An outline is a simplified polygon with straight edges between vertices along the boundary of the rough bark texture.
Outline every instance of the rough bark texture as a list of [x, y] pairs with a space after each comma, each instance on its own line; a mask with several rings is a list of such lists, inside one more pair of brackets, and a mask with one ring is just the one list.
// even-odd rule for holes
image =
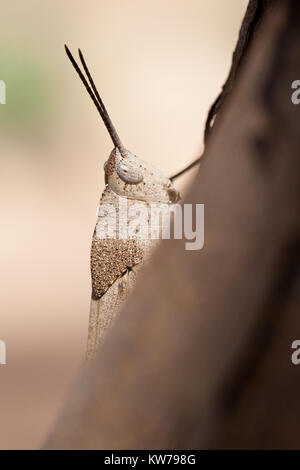
[[299, 236], [300, 158], [299, 108], [291, 103], [291, 82], [300, 77], [300, 3], [294, 0], [288, 0], [267, 12], [264, 7], [268, 2], [249, 2], [256, 6], [255, 23], [266, 13], [266, 18], [257, 34], [256, 27], [249, 27], [243, 58], [237, 65], [238, 71], [226, 97], [226, 105], [216, 121], [207, 145], [205, 160], [185, 202], [205, 204], [205, 248], [199, 252], [185, 251], [183, 241], [163, 242], [139, 282], [136, 290], [117, 320], [105, 343], [93, 362], [83, 370], [47, 443], [45, 448], [134, 448], [299, 448], [300, 403], [298, 396], [300, 385], [300, 367], [293, 366], [290, 359], [292, 341], [300, 337], [300, 240]]

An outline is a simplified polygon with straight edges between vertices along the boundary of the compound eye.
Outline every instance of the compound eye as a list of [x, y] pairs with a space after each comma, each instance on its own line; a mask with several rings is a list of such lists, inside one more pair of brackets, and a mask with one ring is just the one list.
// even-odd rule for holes
[[125, 183], [132, 184], [137, 184], [143, 181], [144, 178], [142, 172], [139, 170], [133, 165], [129, 163], [120, 162], [120, 163], [116, 165], [116, 170], [118, 175]]

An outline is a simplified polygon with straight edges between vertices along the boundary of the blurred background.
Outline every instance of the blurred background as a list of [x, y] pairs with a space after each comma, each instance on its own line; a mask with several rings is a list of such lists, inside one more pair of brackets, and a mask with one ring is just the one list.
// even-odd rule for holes
[[[55, 419], [67, 391], [84, 359], [87, 335], [90, 293], [89, 252], [99, 198], [104, 187], [103, 165], [112, 149], [112, 143], [99, 116], [66, 56], [63, 47], [66, 42], [75, 54], [79, 46], [84, 53], [104, 102], [125, 146], [140, 157], [159, 167], [165, 174], [170, 175], [184, 167], [201, 153], [203, 128], [208, 108], [218, 94], [227, 74], [247, 0], [159, 0], [88, 0], [84, 2], [28, 0], [24, 2], [1, 0], [0, 58], [0, 80], [5, 81], [7, 89], [6, 104], [0, 106], [1, 261], [0, 298], [0, 339], [7, 343], [7, 365], [0, 367], [0, 449], [38, 449]], [[191, 175], [178, 180], [177, 186], [183, 191]]]

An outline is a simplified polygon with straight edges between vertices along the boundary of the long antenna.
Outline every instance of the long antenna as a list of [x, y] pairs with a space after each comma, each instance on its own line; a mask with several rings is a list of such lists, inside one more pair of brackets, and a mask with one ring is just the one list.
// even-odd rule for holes
[[89, 71], [87, 67], [81, 51], [79, 49], [79, 56], [92, 88], [92, 90], [90, 86], [83, 73], [74, 58], [68, 47], [65, 44], [65, 49], [68, 56], [72, 64], [79, 76], [96, 107], [109, 133], [114, 144], [119, 150], [122, 155], [124, 153], [125, 149], [115, 129], [99, 94]]
[[79, 57], [82, 64], [87, 77], [90, 84], [103, 111], [106, 116], [109, 117], [108, 113], [102, 100], [94, 82], [87, 65], [83, 55], [80, 49], [78, 49]]
[[194, 161], [185, 168], [179, 172], [174, 175], [170, 177], [171, 182], [172, 181], [176, 179], [195, 166], [200, 163], [201, 159], [202, 156], [201, 156]]

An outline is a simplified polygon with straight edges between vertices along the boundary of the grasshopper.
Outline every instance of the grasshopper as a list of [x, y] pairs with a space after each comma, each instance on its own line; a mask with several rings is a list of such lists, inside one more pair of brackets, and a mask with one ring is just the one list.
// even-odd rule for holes
[[[161, 172], [126, 149], [120, 139], [99, 94], [85, 61], [82, 53], [79, 48], [79, 56], [85, 75], [75, 60], [69, 49], [65, 46], [66, 52], [69, 58], [97, 109], [106, 127], [114, 145], [112, 152], [104, 166], [105, 180], [105, 188], [100, 200], [97, 221], [92, 240], [91, 253], [91, 266], [92, 292], [89, 323], [87, 354], [87, 360], [91, 359], [102, 342], [108, 329], [113, 322], [136, 282], [137, 273], [149, 257], [157, 242], [149, 237], [141, 237], [138, 229], [130, 236], [116, 237], [120, 222], [116, 225], [116, 230], [104, 237], [99, 236], [99, 229], [105, 216], [101, 209], [110, 205], [116, 209], [116, 214], [120, 216], [120, 205], [126, 201], [127, 209], [139, 207], [141, 211], [147, 211], [149, 221], [151, 207], [163, 204], [169, 211], [179, 201], [180, 196], [174, 185], [172, 180], [197, 163], [196, 161], [184, 170], [170, 178], [164, 176]], [[141, 227], [148, 231], [148, 227]]]

